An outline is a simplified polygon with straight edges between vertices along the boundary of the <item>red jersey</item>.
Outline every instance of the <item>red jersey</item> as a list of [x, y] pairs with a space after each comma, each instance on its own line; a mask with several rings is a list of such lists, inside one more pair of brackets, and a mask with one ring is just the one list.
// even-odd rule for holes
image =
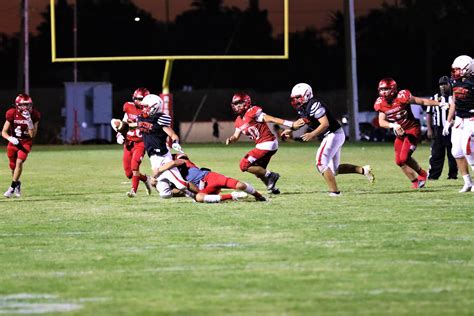
[[[23, 115], [18, 111], [14, 108], [9, 108], [6, 113], [6, 121], [10, 122], [10, 126], [9, 135], [17, 138], [20, 140], [27, 140], [31, 138], [28, 132], [28, 125], [27, 121]], [[34, 123], [39, 122], [41, 115], [35, 108], [31, 112], [31, 118]]]
[[[251, 139], [257, 144], [257, 148], [259, 148], [259, 144], [268, 143], [266, 142], [276, 143], [276, 139], [274, 135], [270, 130], [266, 122], [263, 121], [264, 114], [261, 107], [253, 106], [248, 109], [242, 117], [238, 116], [235, 121], [235, 127]], [[266, 147], [261, 149], [267, 149]]]
[[420, 126], [419, 122], [414, 116], [411, 110], [410, 101], [412, 96], [410, 90], [400, 90], [395, 98], [390, 105], [384, 98], [380, 97], [375, 101], [374, 107], [375, 111], [385, 113], [387, 121], [394, 123], [398, 123], [404, 130]]
[[125, 102], [123, 106], [123, 111], [125, 114], [124, 119], [126, 119], [127, 123], [135, 123], [135, 126], [131, 126], [128, 131], [126, 135], [126, 137], [128, 141], [139, 142], [143, 141], [142, 135], [137, 127], [137, 119], [140, 114], [141, 114], [141, 110], [137, 108], [133, 102]]

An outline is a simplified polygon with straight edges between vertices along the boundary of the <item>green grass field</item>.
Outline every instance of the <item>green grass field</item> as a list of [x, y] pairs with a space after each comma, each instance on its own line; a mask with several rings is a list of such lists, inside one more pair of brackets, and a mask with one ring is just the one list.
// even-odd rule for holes
[[[427, 315], [473, 315], [474, 307], [474, 193], [458, 194], [463, 180], [449, 181], [444, 179], [428, 183], [426, 189], [414, 191], [394, 162], [392, 144], [346, 144], [342, 153], [342, 162], [373, 166], [377, 181], [371, 186], [363, 176], [343, 175], [337, 178], [343, 197], [328, 198], [323, 180], [312, 165], [317, 144], [284, 144], [269, 166], [281, 174], [279, 184], [282, 194], [264, 203], [251, 199], [217, 204], [197, 204], [186, 198], [161, 200], [156, 193], [146, 196], [142, 185], [135, 200], [125, 197], [130, 185], [121, 170], [121, 146], [83, 146], [35, 147], [24, 168], [22, 199], [0, 199], [0, 314], [27, 314], [65, 312], [69, 315]], [[239, 160], [252, 144], [240, 144], [230, 147], [219, 145], [185, 145], [184, 149], [197, 164], [254, 184], [257, 189], [264, 191], [263, 184], [248, 174], [242, 174], [238, 168]], [[11, 181], [5, 153], [0, 156], [2, 190], [6, 190]], [[426, 168], [429, 148], [422, 145], [413, 156]], [[141, 171], [150, 172], [147, 157]]]

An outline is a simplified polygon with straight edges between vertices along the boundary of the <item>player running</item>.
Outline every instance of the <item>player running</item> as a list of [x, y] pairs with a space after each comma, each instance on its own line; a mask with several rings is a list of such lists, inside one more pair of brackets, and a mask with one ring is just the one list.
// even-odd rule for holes
[[26, 94], [19, 94], [15, 100], [15, 107], [7, 110], [6, 115], [6, 119], [2, 131], [2, 137], [8, 140], [7, 150], [7, 154], [9, 161], [9, 166], [12, 171], [12, 181], [11, 185], [3, 195], [8, 198], [13, 197], [21, 197], [21, 183], [20, 179], [23, 169], [23, 165], [27, 158], [32, 146], [32, 139], [36, 136], [41, 115], [37, 110], [33, 108], [33, 102], [30, 96]]
[[[123, 144], [123, 153], [122, 162], [126, 177], [131, 180], [132, 184], [129, 192], [127, 192], [127, 196], [131, 198], [135, 197], [140, 181], [144, 183], [147, 195], [151, 195], [151, 187], [149, 177], [140, 173], [139, 168], [145, 154], [145, 148], [142, 136], [137, 126], [137, 118], [141, 113], [143, 108], [142, 103], [144, 97], [150, 94], [149, 90], [145, 88], [139, 88], [134, 91], [132, 98], [133, 102], [125, 102], [123, 106], [124, 115], [122, 120], [112, 119], [111, 124], [113, 129], [117, 132], [116, 136], [118, 144]], [[122, 122], [126, 122], [128, 128], [125, 132]]]
[[253, 104], [249, 95], [240, 91], [233, 96], [231, 105], [232, 109], [237, 116], [235, 123], [235, 130], [234, 134], [226, 139], [226, 145], [238, 141], [242, 133], [246, 135], [255, 142], [256, 146], [243, 157], [240, 162], [240, 168], [242, 172], [246, 171], [253, 174], [265, 184], [269, 193], [279, 194], [280, 192], [276, 185], [280, 175], [267, 169], [266, 170], [271, 158], [278, 150], [278, 141], [275, 136], [268, 127], [267, 122], [271, 122], [291, 128], [294, 122], [285, 120], [271, 116], [263, 112], [262, 108]]
[[328, 187], [330, 196], [335, 197], [341, 195], [336, 182], [335, 176], [339, 174], [357, 173], [366, 176], [369, 182], [373, 183], [375, 179], [370, 164], [362, 167], [350, 164], [340, 164], [340, 159], [341, 149], [345, 141], [345, 134], [340, 123], [334, 117], [327, 106], [322, 102], [314, 97], [312, 87], [305, 83], [299, 83], [292, 88], [291, 95], [291, 104], [298, 113], [300, 119], [294, 123], [295, 127], [291, 129], [287, 129], [282, 133], [282, 137], [288, 137], [292, 131], [301, 127], [306, 124], [310, 131], [302, 135], [301, 139], [306, 142], [318, 137], [321, 141], [321, 145], [318, 149], [316, 156], [316, 165], [318, 170], [322, 175]]
[[411, 110], [411, 104], [418, 104], [424, 106], [448, 106], [447, 102], [440, 102], [414, 96], [409, 90], [402, 90], [398, 91], [397, 84], [393, 78], [383, 78], [378, 85], [378, 90], [379, 96], [374, 105], [375, 111], [379, 112], [379, 124], [381, 128], [386, 128], [393, 129], [396, 136], [394, 144], [395, 152], [395, 162], [402, 170], [407, 177], [412, 183], [412, 188], [416, 189], [424, 187], [427, 179], [427, 173], [412, 156], [416, 148], [421, 136], [421, 129], [419, 120], [416, 120]]

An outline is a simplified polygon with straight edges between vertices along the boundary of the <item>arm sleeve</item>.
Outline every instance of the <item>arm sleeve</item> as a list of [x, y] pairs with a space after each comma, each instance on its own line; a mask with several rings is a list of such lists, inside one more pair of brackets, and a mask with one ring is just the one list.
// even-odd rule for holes
[[317, 101], [311, 106], [310, 115], [310, 116], [316, 118], [314, 119], [319, 119], [325, 115], [326, 115], [326, 109], [325, 107], [321, 102]]
[[158, 118], [157, 123], [161, 126], [170, 127], [171, 125], [171, 117], [165, 113]]

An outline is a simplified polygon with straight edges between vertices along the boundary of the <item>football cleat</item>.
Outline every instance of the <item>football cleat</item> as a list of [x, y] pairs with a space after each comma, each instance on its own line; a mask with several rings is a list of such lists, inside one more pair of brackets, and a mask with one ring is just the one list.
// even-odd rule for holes
[[330, 197], [338, 197], [342, 196], [342, 193], [340, 191], [336, 191], [334, 192], [330, 192], [328, 193]]
[[9, 198], [13, 196], [15, 189], [11, 187], [10, 186], [4, 194], [5, 197]]
[[235, 192], [231, 192], [232, 200], [236, 200], [243, 199], [247, 198], [248, 194], [246, 192], [240, 191], [233, 191]]
[[151, 178], [150, 176], [146, 176], [147, 178], [145, 182], [144, 183], [146, 189], [146, 193], [147, 195], [151, 195], [152, 187], [153, 187], [151, 183]]
[[369, 183], [373, 184], [375, 181], [375, 177], [373, 173], [372, 169], [370, 165], [368, 165], [361, 167], [363, 168], [363, 172], [364, 176], [368, 179]]
[[255, 200], [258, 201], [263, 202], [267, 201], [267, 200], [264, 196], [260, 195], [259, 196], [255, 196]]
[[418, 189], [419, 187], [419, 183], [416, 179], [414, 182], [412, 182], [411, 188], [414, 189]]
[[136, 193], [132, 188], [128, 193], [127, 191], [127, 196], [130, 198], [132, 198], [136, 197]]
[[267, 190], [273, 190], [275, 187], [276, 183], [278, 180], [280, 176], [278, 173], [272, 172], [271, 172], [269, 176], [267, 178], [267, 182], [268, 182], [267, 186]]
[[278, 188], [274, 188], [270, 190], [267, 190], [269, 194], [280, 194], [280, 190]]
[[472, 191], [472, 184], [464, 184], [464, 185], [460, 191], [458, 192], [460, 193], [464, 193]]
[[418, 188], [423, 188], [425, 185], [427, 180], [428, 174], [423, 170], [421, 170], [417, 178], [418, 182]]
[[15, 189], [14, 190], [14, 195], [19, 198], [20, 196], [21, 198], [21, 183], [19, 180], [18, 183]]

